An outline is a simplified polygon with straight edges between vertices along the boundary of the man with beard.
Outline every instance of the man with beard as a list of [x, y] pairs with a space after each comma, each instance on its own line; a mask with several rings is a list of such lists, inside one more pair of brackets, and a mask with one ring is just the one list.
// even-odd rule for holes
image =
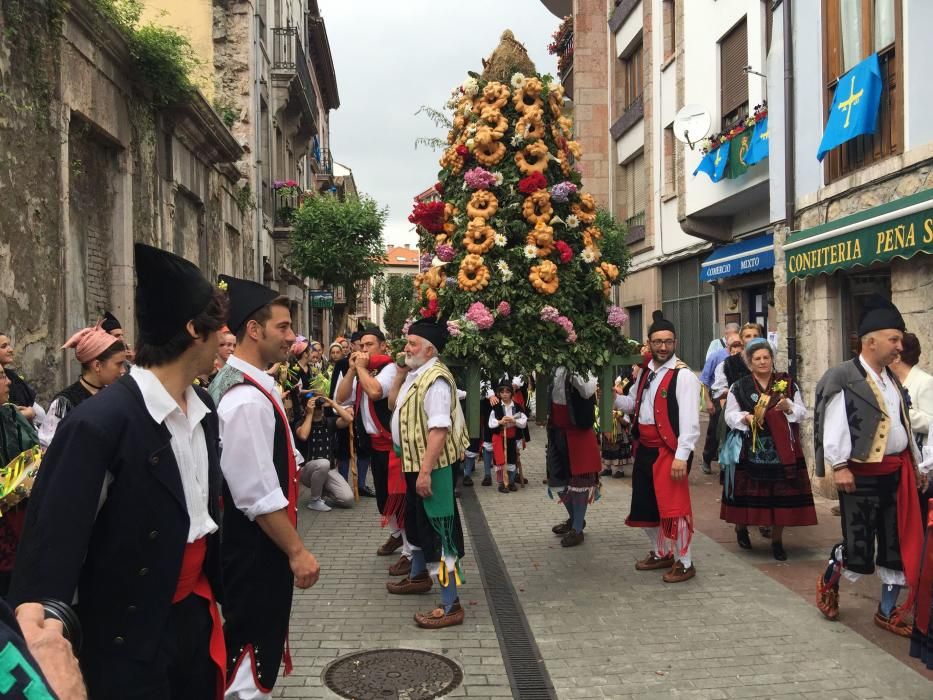
[[464, 613], [457, 594], [457, 585], [462, 582], [460, 560], [464, 553], [463, 532], [455, 500], [453, 466], [460, 459], [470, 441], [458, 400], [456, 383], [449, 370], [438, 358], [448, 339], [446, 324], [425, 318], [410, 325], [405, 352], [405, 365], [398, 368], [389, 393], [389, 404], [394, 407], [391, 423], [393, 441], [401, 460], [407, 487], [406, 498], [405, 527], [412, 554], [410, 574], [400, 581], [387, 583], [388, 592], [395, 594], [425, 593], [432, 588], [432, 576], [436, 577], [441, 588], [441, 606], [428, 613], [415, 613], [415, 622], [420, 627], [433, 630], [463, 623]]
[[636, 570], [669, 569], [662, 579], [668, 583], [682, 582], [695, 577], [696, 570], [691, 558], [690, 545], [694, 528], [688, 480], [688, 472], [694, 446], [700, 435], [699, 418], [700, 383], [698, 379], [676, 355], [676, 332], [673, 324], [662, 316], [662, 311], [655, 311], [648, 332], [648, 343], [652, 358], [636, 380], [634, 396], [617, 395], [615, 407], [634, 415], [633, 438], [638, 441], [633, 470], [631, 510], [625, 524], [645, 529], [652, 546], [648, 556], [636, 564]]
[[[817, 385], [814, 428], [816, 476], [823, 476], [829, 466], [839, 495], [843, 542], [834, 547], [825, 573], [817, 581], [817, 606], [828, 619], [836, 619], [839, 610], [838, 585], [841, 574], [851, 581], [876, 571], [882, 583], [880, 604], [873, 618], [876, 625], [899, 636], [910, 636], [911, 628], [905, 618], [912, 607], [918, 584], [923, 535], [917, 486], [926, 487], [925, 478], [918, 479], [915, 466], [920, 460], [909, 422], [904, 389], [889, 366], [900, 355], [905, 324], [900, 312], [891, 302], [876, 294], [866, 298], [857, 330], [861, 340], [860, 356], [828, 370]], [[899, 608], [896, 603], [902, 587], [910, 587], [906, 603]]]
[[284, 657], [286, 675], [291, 672], [291, 660], [286, 648], [293, 587], [308, 588], [318, 580], [319, 567], [315, 558], [305, 547], [296, 529], [299, 455], [281, 396], [264, 368], [284, 360], [296, 336], [292, 330], [288, 299], [259, 283], [221, 275], [221, 286], [227, 288], [230, 304], [228, 326], [238, 339], [236, 349], [209, 388], [218, 405], [223, 446], [221, 465], [224, 475], [223, 556], [225, 633], [228, 652], [228, 698], [251, 699], [270, 695]]
[[223, 697], [225, 653], [218, 609], [214, 601], [220, 585], [218, 528], [221, 474], [219, 464], [217, 419], [209, 396], [191, 383], [200, 374], [209, 371], [218, 347], [218, 332], [226, 318], [226, 301], [191, 262], [163, 251], [136, 243], [136, 307], [139, 335], [136, 366], [93, 400], [78, 404], [61, 424], [44, 457], [31, 498], [9, 598], [14, 605], [51, 599], [68, 605], [74, 601], [85, 639], [79, 655], [90, 697], [102, 700], [132, 698], [155, 700]]

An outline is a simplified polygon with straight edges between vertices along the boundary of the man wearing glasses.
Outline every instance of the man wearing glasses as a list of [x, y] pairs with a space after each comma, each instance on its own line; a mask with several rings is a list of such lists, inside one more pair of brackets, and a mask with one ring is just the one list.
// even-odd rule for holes
[[690, 545], [694, 528], [687, 476], [694, 446], [700, 435], [699, 417], [700, 381], [676, 355], [676, 332], [672, 323], [656, 310], [647, 334], [652, 358], [637, 379], [634, 395], [622, 395], [617, 389], [616, 408], [635, 416], [633, 435], [638, 444], [633, 469], [631, 510], [625, 524], [644, 529], [653, 547], [646, 558], [636, 563], [637, 571], [669, 569], [662, 578], [667, 583], [677, 583], [694, 578], [696, 571], [691, 558]]

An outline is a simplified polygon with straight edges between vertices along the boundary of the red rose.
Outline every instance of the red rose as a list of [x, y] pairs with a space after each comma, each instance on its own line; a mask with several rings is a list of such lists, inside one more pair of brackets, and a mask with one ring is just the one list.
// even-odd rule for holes
[[436, 298], [430, 300], [427, 306], [420, 309], [420, 313], [423, 318], [430, 318], [436, 316], [438, 309], [438, 303]]
[[414, 207], [412, 213], [407, 219], [412, 223], [420, 226], [432, 233], [438, 233], [443, 230], [444, 218], [444, 203], [439, 201], [433, 201], [431, 202], [417, 202]]
[[463, 157], [467, 157], [469, 154], [469, 149], [463, 145], [459, 145], [456, 149], [457, 154]]
[[530, 175], [520, 180], [518, 186], [519, 191], [524, 194], [529, 195], [536, 191], [547, 187], [547, 180], [540, 172], [535, 172]]
[[435, 183], [434, 188], [439, 194], [443, 195], [444, 191], [444, 189], [443, 185], [439, 182]]

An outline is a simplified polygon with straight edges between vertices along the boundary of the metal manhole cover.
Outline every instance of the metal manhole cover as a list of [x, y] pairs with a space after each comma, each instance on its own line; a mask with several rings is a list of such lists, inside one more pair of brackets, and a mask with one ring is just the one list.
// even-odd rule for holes
[[345, 655], [330, 663], [322, 673], [325, 686], [342, 697], [357, 700], [368, 700], [382, 698], [405, 700], [428, 700], [445, 696], [463, 682], [463, 672], [458, 665], [444, 656], [426, 651], [406, 649], [383, 649], [366, 651]]

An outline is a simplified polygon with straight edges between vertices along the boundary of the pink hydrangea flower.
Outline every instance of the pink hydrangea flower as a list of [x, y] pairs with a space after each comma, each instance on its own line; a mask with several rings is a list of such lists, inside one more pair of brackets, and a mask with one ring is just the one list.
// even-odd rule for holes
[[493, 324], [494, 318], [490, 310], [481, 302], [474, 302], [467, 311], [464, 317], [467, 321], [473, 322], [479, 330], [485, 330], [490, 328]]
[[442, 262], [451, 262], [455, 256], [455, 250], [450, 244], [442, 244], [436, 247], [435, 254]]
[[461, 328], [459, 322], [455, 320], [447, 321], [447, 328], [448, 332], [451, 337], [458, 337], [461, 333]]
[[507, 301], [501, 301], [497, 307], [497, 311], [499, 316], [505, 318], [509, 316], [511, 312], [511, 307]]
[[496, 185], [496, 177], [488, 171], [480, 167], [476, 167], [465, 172], [464, 177], [465, 184], [472, 190], [488, 189]]
[[607, 317], [607, 324], [616, 328], [621, 328], [628, 320], [628, 316], [624, 309], [614, 305], [609, 307]]

